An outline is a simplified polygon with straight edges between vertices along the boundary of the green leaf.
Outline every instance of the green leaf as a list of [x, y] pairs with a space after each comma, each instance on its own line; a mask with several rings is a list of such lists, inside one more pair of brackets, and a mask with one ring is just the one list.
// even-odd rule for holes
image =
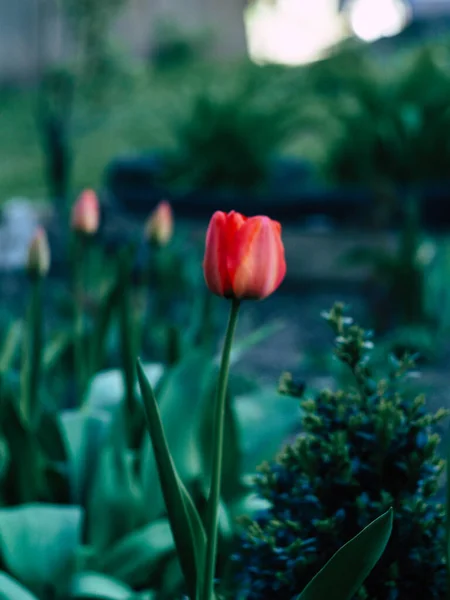
[[70, 350], [73, 344], [73, 338], [74, 332], [71, 330], [60, 332], [49, 342], [45, 345], [43, 353], [43, 369], [46, 371], [51, 371], [58, 365], [62, 359]]
[[[224, 444], [226, 451], [223, 458], [222, 473], [221, 496], [227, 501], [234, 497], [239, 487], [239, 480], [242, 468], [241, 435], [237, 421], [230, 389], [231, 385], [227, 389], [225, 409]], [[202, 467], [202, 491], [207, 499], [210, 486], [212, 464], [211, 459], [214, 442], [212, 434], [213, 430], [215, 401], [217, 386], [218, 369], [213, 369], [201, 408], [202, 416], [199, 434], [199, 441], [201, 445]]]
[[138, 360], [137, 367], [138, 377], [145, 409], [147, 424], [153, 447], [163, 494], [179, 560], [190, 596], [195, 599], [200, 588], [200, 578], [204, 548], [197, 547], [198, 541], [193, 533], [191, 522], [184, 498], [185, 494], [181, 491], [180, 482], [166, 439], [157, 403], [152, 390], [141, 365]]
[[130, 600], [133, 596], [133, 592], [131, 588], [120, 581], [96, 572], [82, 572], [73, 577], [70, 590], [70, 596], [71, 600]]
[[20, 322], [13, 322], [9, 327], [0, 350], [0, 373], [7, 372], [12, 366], [20, 344], [22, 329]]
[[[101, 372], [92, 379], [85, 402], [85, 409], [90, 412], [99, 410], [113, 412], [121, 403], [125, 394], [125, 388], [122, 371], [119, 369], [114, 369]], [[163, 366], [157, 362], [145, 365], [144, 369], [146, 376], [154, 387], [156, 386], [163, 374]]]
[[61, 421], [60, 415], [55, 411], [51, 412], [44, 409], [41, 414], [37, 431], [37, 438], [46, 456], [49, 460], [65, 462], [68, 458], [67, 453], [66, 442], [64, 436], [64, 430]]
[[3, 419], [8, 425], [4, 430], [4, 436], [8, 444], [10, 456], [10, 461], [8, 471], [9, 485], [5, 486], [4, 493], [8, 500], [8, 504], [17, 504], [33, 502], [38, 499], [47, 498], [47, 490], [45, 478], [45, 461], [36, 436], [24, 422], [14, 398], [7, 398], [3, 407]]
[[243, 464], [242, 469], [244, 473], [254, 472], [257, 466], [263, 461], [269, 459], [277, 453], [281, 445], [288, 435], [292, 433], [298, 425], [300, 418], [300, 410], [297, 402], [290, 397], [279, 394], [270, 388], [260, 388], [254, 392], [236, 397], [233, 403], [233, 408], [236, 415], [239, 439], [241, 440], [241, 448]]
[[37, 600], [36, 596], [33, 595], [24, 587], [7, 574], [3, 572], [0, 572], [0, 600]]
[[[205, 389], [215, 368], [211, 361], [205, 353], [197, 351], [191, 353], [166, 374], [158, 393], [158, 401], [161, 418], [171, 455], [179, 476], [185, 485], [189, 487], [192, 482], [202, 477], [202, 466], [203, 462], [199, 437], [199, 429], [204, 415], [204, 404], [206, 400]], [[142, 449], [142, 480], [145, 494], [152, 499], [148, 515], [149, 521], [159, 517], [165, 508], [160, 486], [154, 452], [149, 436], [145, 436]]]
[[[259, 344], [285, 328], [285, 323], [280, 320], [275, 320], [272, 322], [264, 325], [254, 330], [249, 334], [235, 342], [230, 357], [230, 363], [233, 364], [237, 363], [242, 356], [244, 354], [253, 347]], [[221, 354], [220, 353], [216, 358], [217, 365], [220, 362]]]
[[0, 510], [0, 550], [3, 562], [11, 573], [26, 585], [40, 587], [50, 583], [54, 585], [67, 580], [71, 573], [74, 565], [76, 551], [80, 542], [82, 514], [81, 507], [69, 506], [29, 504], [15, 508], [4, 508]]
[[389, 510], [363, 529], [359, 534], [338, 550], [325, 566], [321, 569], [297, 598], [297, 600], [351, 600], [380, 558], [384, 551], [391, 535], [393, 520], [393, 510]]
[[144, 496], [136, 467], [136, 453], [125, 446], [125, 433], [123, 429], [115, 435], [111, 435], [107, 445], [103, 448], [99, 459], [87, 503], [87, 517], [86, 536], [89, 544], [93, 545], [97, 552], [103, 552], [112, 544], [131, 532], [141, 527], [147, 522], [146, 507], [149, 499]]
[[61, 412], [61, 421], [68, 450], [71, 492], [73, 503], [84, 504], [94, 476], [106, 435], [112, 419], [111, 414], [105, 411], [98, 410], [90, 412], [74, 410], [70, 410]]
[[164, 519], [152, 523], [128, 535], [117, 542], [114, 546], [99, 557], [95, 567], [135, 588], [140, 588], [150, 584], [153, 577], [157, 574], [161, 564], [175, 549], [172, 533], [168, 521]]

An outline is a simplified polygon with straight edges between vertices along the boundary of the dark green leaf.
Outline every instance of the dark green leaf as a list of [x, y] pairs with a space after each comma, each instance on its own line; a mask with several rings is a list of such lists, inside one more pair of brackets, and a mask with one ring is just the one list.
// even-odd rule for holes
[[[204, 414], [205, 390], [212, 373], [216, 370], [208, 357], [203, 352], [189, 352], [191, 353], [166, 374], [158, 394], [158, 402], [162, 423], [173, 461], [181, 480], [189, 487], [192, 482], [202, 477], [202, 467], [203, 463], [199, 441], [199, 430]], [[164, 509], [164, 503], [160, 486], [152, 444], [149, 438], [145, 436], [142, 453], [142, 478], [145, 494], [153, 499], [149, 507], [150, 511], [148, 516], [149, 520], [159, 517]]]
[[39, 587], [49, 583], [56, 585], [67, 580], [74, 566], [76, 551], [80, 542], [82, 514], [81, 507], [69, 506], [29, 504], [15, 508], [4, 508], [0, 510], [0, 550], [3, 562], [11, 573], [22, 582], [28, 585]]
[[164, 519], [152, 523], [128, 535], [117, 542], [114, 546], [99, 557], [95, 567], [133, 587], [142, 587], [149, 584], [152, 578], [158, 571], [162, 562], [169, 554], [173, 553], [175, 548], [172, 533], [168, 521]]
[[191, 522], [184, 498], [184, 494], [181, 490], [178, 476], [167, 442], [161, 419], [157, 402], [139, 361], [137, 365], [138, 377], [144, 404], [149, 432], [153, 447], [165, 503], [180, 563], [189, 593], [192, 598], [196, 598], [197, 591], [200, 587], [200, 576], [202, 567], [201, 558], [205, 549], [197, 547], [198, 540], [194, 537]]
[[150, 500], [144, 497], [141, 484], [136, 471], [136, 459], [135, 452], [126, 447], [124, 438], [126, 433], [122, 430], [115, 435], [111, 435], [108, 444], [102, 449], [87, 502], [87, 531], [86, 535], [89, 544], [93, 545], [98, 552], [103, 552], [112, 544], [131, 532], [141, 527], [147, 522], [146, 513], [146, 505]]
[[393, 511], [390, 509], [370, 524], [351, 540], [337, 551], [324, 567], [316, 575], [297, 598], [297, 600], [350, 600], [356, 593], [383, 553], [391, 535], [393, 519]]
[[7, 574], [3, 572], [0, 572], [0, 600], [37, 600], [36, 596], [33, 595], [24, 587]]
[[87, 491], [92, 482], [106, 434], [111, 422], [111, 414], [105, 411], [98, 410], [94, 411], [86, 411], [70, 410], [62, 412], [61, 419], [67, 445], [69, 458], [69, 472], [72, 498], [74, 503], [85, 504]]
[[21, 324], [18, 322], [14, 322], [9, 327], [0, 350], [0, 373], [7, 372], [12, 366], [20, 344], [21, 334]]
[[84, 572], [76, 574], [72, 580], [70, 592], [70, 598], [74, 600], [131, 600], [133, 593], [132, 589], [120, 581], [95, 572]]

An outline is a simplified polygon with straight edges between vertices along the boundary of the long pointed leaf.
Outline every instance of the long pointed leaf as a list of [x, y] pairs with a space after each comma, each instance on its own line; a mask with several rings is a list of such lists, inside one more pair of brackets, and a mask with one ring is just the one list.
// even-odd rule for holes
[[200, 589], [201, 549], [197, 547], [196, 539], [184, 498], [188, 491], [182, 492], [178, 475], [168, 447], [162, 424], [158, 406], [151, 387], [146, 377], [140, 361], [137, 361], [137, 367], [138, 379], [141, 390], [148, 428], [153, 447], [161, 485], [178, 556], [190, 597], [194, 600], [197, 596], [197, 589]]
[[8, 371], [12, 365], [19, 347], [22, 333], [21, 328], [21, 324], [18, 322], [14, 322], [9, 327], [0, 351], [0, 374]]
[[338, 550], [328, 562], [310, 582], [296, 600], [348, 600], [353, 597], [380, 558], [384, 551], [392, 531], [393, 511], [389, 510], [363, 529], [359, 534]]

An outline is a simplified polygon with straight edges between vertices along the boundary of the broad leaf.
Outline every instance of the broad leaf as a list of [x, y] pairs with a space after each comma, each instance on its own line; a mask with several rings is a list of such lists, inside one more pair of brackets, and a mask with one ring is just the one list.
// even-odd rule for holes
[[149, 584], [152, 578], [158, 571], [162, 563], [175, 549], [172, 533], [168, 520], [156, 521], [130, 534], [117, 542], [114, 546], [99, 557], [96, 567], [102, 571], [122, 581], [131, 586], [140, 588]]
[[117, 431], [117, 435], [112, 435], [107, 445], [102, 449], [93, 481], [87, 501], [87, 537], [88, 543], [93, 545], [96, 551], [101, 553], [124, 536], [141, 527], [147, 522], [146, 505], [152, 500], [144, 496], [136, 467], [136, 459], [135, 452], [126, 447], [123, 431]]
[[91, 413], [75, 410], [68, 410], [61, 413], [61, 421], [67, 445], [69, 458], [69, 472], [72, 501], [78, 504], [85, 504], [87, 491], [90, 487], [96, 470], [100, 454], [100, 450], [103, 446], [112, 418], [110, 413], [98, 410]]
[[243, 458], [243, 473], [253, 472], [261, 462], [270, 458], [276, 454], [283, 442], [298, 426], [300, 415], [300, 410], [295, 399], [276, 393], [271, 389], [263, 388], [251, 393], [235, 398], [233, 404], [236, 417]]
[[82, 572], [74, 576], [71, 583], [70, 592], [70, 596], [71, 600], [131, 600], [133, 593], [132, 589], [120, 581], [95, 572]]
[[[125, 395], [125, 386], [122, 371], [118, 369], [101, 372], [94, 377], [90, 385], [85, 403], [86, 409], [89, 411], [103, 410], [101, 411], [114, 411], [121, 403]], [[144, 366], [144, 371], [152, 386], [156, 386], [163, 374], [163, 366], [157, 363], [153, 364], [148, 364]], [[136, 390], [139, 390], [136, 383]]]
[[351, 540], [337, 551], [324, 567], [316, 575], [299, 596], [296, 600], [351, 600], [380, 558], [384, 551], [391, 535], [393, 520], [393, 511], [391, 509], [370, 524]]
[[69, 506], [28, 504], [15, 508], [4, 508], [0, 510], [0, 550], [3, 562], [11, 573], [22, 582], [31, 587], [39, 588], [49, 583], [56, 585], [67, 580], [71, 573], [74, 565], [76, 551], [80, 542], [82, 515], [80, 507]]
[[0, 600], [37, 600], [36, 596], [32, 595], [28, 590], [4, 572], [0, 572]]

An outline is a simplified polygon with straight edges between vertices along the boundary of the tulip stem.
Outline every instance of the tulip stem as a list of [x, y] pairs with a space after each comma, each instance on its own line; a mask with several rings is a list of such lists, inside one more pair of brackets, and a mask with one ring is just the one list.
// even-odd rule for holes
[[36, 426], [38, 406], [38, 394], [41, 365], [42, 325], [41, 292], [41, 278], [37, 273], [32, 276], [31, 302], [28, 310], [27, 329], [27, 336], [25, 348], [25, 374], [22, 413], [28, 425]]
[[82, 406], [85, 387], [85, 374], [84, 323], [83, 298], [84, 289], [83, 280], [83, 263], [86, 258], [85, 253], [85, 239], [83, 234], [76, 233], [74, 243], [74, 307], [75, 311], [74, 318], [75, 327], [74, 346], [75, 379], [76, 387], [76, 401], [78, 406]]
[[202, 600], [212, 600], [214, 589], [214, 581], [218, 534], [218, 519], [221, 488], [223, 453], [226, 399], [231, 349], [237, 322], [240, 303], [238, 299], [233, 299], [231, 306], [227, 329], [223, 347], [217, 390], [213, 428], [213, 452], [211, 482], [210, 492], [208, 500], [206, 529], [207, 537], [207, 545], [206, 549]]

